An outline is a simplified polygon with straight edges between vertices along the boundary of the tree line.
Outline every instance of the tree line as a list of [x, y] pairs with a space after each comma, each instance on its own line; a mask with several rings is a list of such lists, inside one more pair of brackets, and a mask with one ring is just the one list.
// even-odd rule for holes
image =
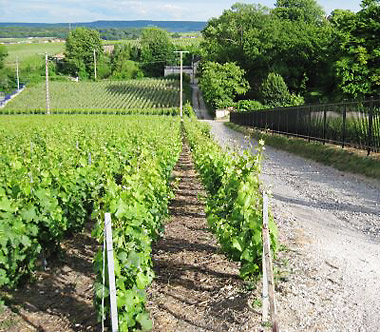
[[336, 9], [328, 17], [315, 0], [277, 0], [273, 9], [261, 5], [236, 3], [219, 17], [211, 19], [203, 31], [204, 42], [202, 43], [203, 71], [200, 82], [207, 101], [214, 107], [238, 106], [251, 109], [269, 107], [295, 105], [316, 102], [337, 101], [346, 98], [362, 98], [380, 94], [380, 0], [362, 0], [361, 10], [356, 13], [346, 10]]
[[[177, 65], [179, 60], [175, 53], [176, 47], [173, 43], [172, 35], [160, 28], [150, 27], [142, 29], [139, 41], [132, 44], [127, 42], [116, 43], [112, 52], [105, 52], [102, 39], [98, 30], [79, 27], [72, 30], [66, 39], [64, 58], [60, 59], [53, 57], [49, 58], [49, 75], [51, 80], [66, 80], [70, 77], [77, 77], [81, 80], [90, 80], [95, 78], [94, 53], [96, 58], [97, 79], [137, 79], [143, 77], [156, 77], [163, 76], [165, 65]], [[0, 91], [10, 92], [16, 88], [15, 68], [4, 67], [4, 61], [8, 54], [5, 45], [0, 45]], [[41, 57], [41, 61], [36, 63], [24, 64], [21, 74], [21, 79], [23, 83], [33, 84], [42, 81], [45, 75], [45, 63]], [[190, 45], [181, 47], [191, 52], [185, 56], [184, 64], [190, 65], [193, 53], [199, 53], [195, 46]]]
[[[67, 38], [70, 32], [68, 26], [53, 27], [49, 27], [43, 26], [44, 27], [28, 26], [2, 26], [0, 29], [0, 38], [16, 38], [39, 37], [46, 37]], [[107, 40], [138, 39], [141, 35], [142, 28], [98, 28], [96, 29], [99, 33], [101, 38]]]
[[[144, 76], [153, 77], [163, 76], [165, 66], [171, 64], [176, 64], [178, 61], [178, 56], [174, 52], [176, 48], [169, 33], [163, 29], [152, 27], [142, 29], [141, 35], [138, 43], [132, 45], [129, 43], [120, 43], [114, 45], [114, 49], [110, 54], [104, 53], [101, 39], [99, 33], [95, 30], [80, 27], [71, 32], [67, 39], [66, 44], [65, 58], [63, 62], [61, 71], [73, 76], [77, 76], [81, 79], [89, 79], [93, 78], [94, 72], [94, 50], [97, 57], [97, 71], [100, 79], [104, 78], [121, 79], [129, 79], [140, 78]], [[191, 56], [195, 51], [192, 46], [187, 46], [190, 53], [185, 59], [185, 65], [191, 61]]]

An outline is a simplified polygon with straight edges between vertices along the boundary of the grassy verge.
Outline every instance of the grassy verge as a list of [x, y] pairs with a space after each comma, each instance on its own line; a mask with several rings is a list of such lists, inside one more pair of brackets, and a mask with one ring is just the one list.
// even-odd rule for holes
[[308, 142], [302, 138], [287, 137], [282, 135], [269, 133], [252, 128], [241, 126], [231, 123], [225, 123], [225, 125], [232, 129], [243, 133], [257, 139], [263, 139], [266, 145], [290, 152], [295, 154], [321, 163], [335, 168], [339, 170], [364, 175], [371, 178], [375, 178], [380, 180], [380, 158], [379, 154], [367, 156], [365, 151], [348, 148], [343, 149], [339, 146], [328, 144], [324, 145], [317, 142]]

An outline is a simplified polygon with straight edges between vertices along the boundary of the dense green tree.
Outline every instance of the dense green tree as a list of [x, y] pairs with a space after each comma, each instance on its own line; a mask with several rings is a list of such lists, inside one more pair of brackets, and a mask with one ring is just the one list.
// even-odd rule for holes
[[293, 21], [302, 21], [308, 23], [315, 24], [322, 23], [324, 20], [326, 15], [322, 7], [314, 0], [277, 0], [275, 4], [276, 8], [272, 11], [275, 15], [283, 19], [287, 19]]
[[94, 60], [93, 53], [95, 49], [97, 60], [100, 63], [103, 56], [103, 46], [98, 31], [79, 27], [72, 31], [67, 38], [65, 56], [66, 54], [66, 60], [71, 68], [72, 74], [77, 75], [82, 79], [88, 78], [94, 76]]
[[17, 87], [16, 84], [16, 80], [14, 71], [9, 68], [4, 67], [4, 61], [8, 54], [6, 47], [4, 45], [0, 45], [0, 91], [6, 93], [10, 92]]
[[247, 81], [244, 77], [245, 71], [234, 63], [229, 63], [221, 64], [214, 62], [205, 62], [202, 66], [202, 74], [200, 80], [200, 85], [205, 99], [208, 104], [215, 108], [223, 108], [231, 106], [234, 104], [234, 98], [238, 95], [243, 95], [248, 91], [249, 85]]
[[[204, 41], [202, 45], [204, 57], [208, 60], [222, 63], [227, 62], [235, 62], [247, 72], [246, 76], [252, 88], [248, 95], [255, 100], [259, 95], [260, 84], [266, 78], [270, 72], [276, 72], [281, 75], [292, 92], [303, 93], [311, 86], [318, 85], [321, 80], [319, 76], [319, 69], [325, 69], [328, 63], [326, 51], [331, 43], [332, 29], [328, 22], [318, 10], [318, 5], [314, 2], [310, 2], [310, 5], [315, 5], [315, 19], [304, 18], [306, 14], [293, 19], [278, 14], [279, 7], [272, 11], [268, 8], [259, 5], [235, 4], [230, 10], [226, 10], [220, 17], [211, 19], [203, 31]], [[281, 5], [289, 11], [293, 10], [297, 3], [282, 1]]]
[[5, 59], [8, 55], [8, 54], [7, 50], [5, 46], [0, 44], [0, 70], [3, 69], [4, 65], [4, 61]]
[[162, 76], [164, 71], [164, 66], [169, 63], [173, 61], [175, 55], [174, 52], [174, 47], [171, 41], [170, 36], [168, 32], [162, 29], [154, 27], [142, 29], [141, 42], [141, 60], [144, 70], [148, 75], [155, 76]]
[[361, 5], [362, 9], [357, 14], [347, 11], [334, 11], [332, 16], [331, 21], [336, 30], [336, 38], [339, 47], [336, 51], [336, 71], [338, 78], [340, 87], [345, 96], [353, 98], [362, 97], [373, 95], [380, 93], [380, 0], [364, 0]]
[[262, 82], [260, 89], [260, 93], [263, 103], [268, 106], [273, 107], [280, 107], [288, 105], [290, 102], [290, 93], [286, 84], [281, 75], [274, 73], [269, 73], [268, 77]]

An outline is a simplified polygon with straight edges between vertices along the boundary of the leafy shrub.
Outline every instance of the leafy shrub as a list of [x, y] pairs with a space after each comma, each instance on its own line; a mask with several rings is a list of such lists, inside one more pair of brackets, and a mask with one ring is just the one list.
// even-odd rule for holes
[[234, 102], [234, 98], [238, 95], [243, 95], [249, 90], [249, 83], [244, 77], [245, 71], [236, 64], [234, 63], [229, 63], [221, 64], [214, 62], [205, 62], [202, 67], [202, 73], [199, 82], [206, 102], [214, 108], [224, 108], [233, 106]]
[[288, 105], [290, 101], [290, 93], [286, 84], [281, 75], [274, 73], [269, 73], [268, 77], [262, 83], [260, 88], [260, 92], [263, 103], [271, 107], [283, 107]]
[[[259, 175], [260, 171], [263, 145], [261, 143], [258, 151], [255, 155], [248, 152], [242, 155], [225, 152], [215, 142], [210, 136], [208, 125], [195, 122], [190, 119], [185, 119], [185, 131], [193, 153], [195, 164], [201, 175], [203, 183], [208, 191], [208, 196], [206, 204], [206, 213], [210, 227], [215, 232], [224, 251], [233, 259], [241, 262], [240, 274], [243, 279], [252, 279], [260, 273], [262, 250], [262, 196], [260, 189]], [[276, 227], [271, 217], [269, 225], [271, 232], [272, 248], [276, 249]]]
[[256, 100], [241, 100], [237, 102], [235, 106], [238, 111], [244, 111], [261, 110], [266, 108], [265, 106], [258, 101]]

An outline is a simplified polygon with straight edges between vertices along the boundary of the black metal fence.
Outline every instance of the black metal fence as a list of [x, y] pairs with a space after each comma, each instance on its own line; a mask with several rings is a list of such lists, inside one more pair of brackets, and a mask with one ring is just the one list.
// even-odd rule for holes
[[331, 104], [323, 104], [293, 107], [277, 108], [268, 110], [264, 110], [243, 112], [231, 112], [230, 117], [230, 121], [236, 124], [271, 130], [272, 132], [299, 137], [322, 142], [327, 142], [342, 145], [343, 148], [346, 145], [367, 150], [369, 155], [370, 151], [380, 152], [380, 99], [372, 99], [359, 102], [347, 102]]

